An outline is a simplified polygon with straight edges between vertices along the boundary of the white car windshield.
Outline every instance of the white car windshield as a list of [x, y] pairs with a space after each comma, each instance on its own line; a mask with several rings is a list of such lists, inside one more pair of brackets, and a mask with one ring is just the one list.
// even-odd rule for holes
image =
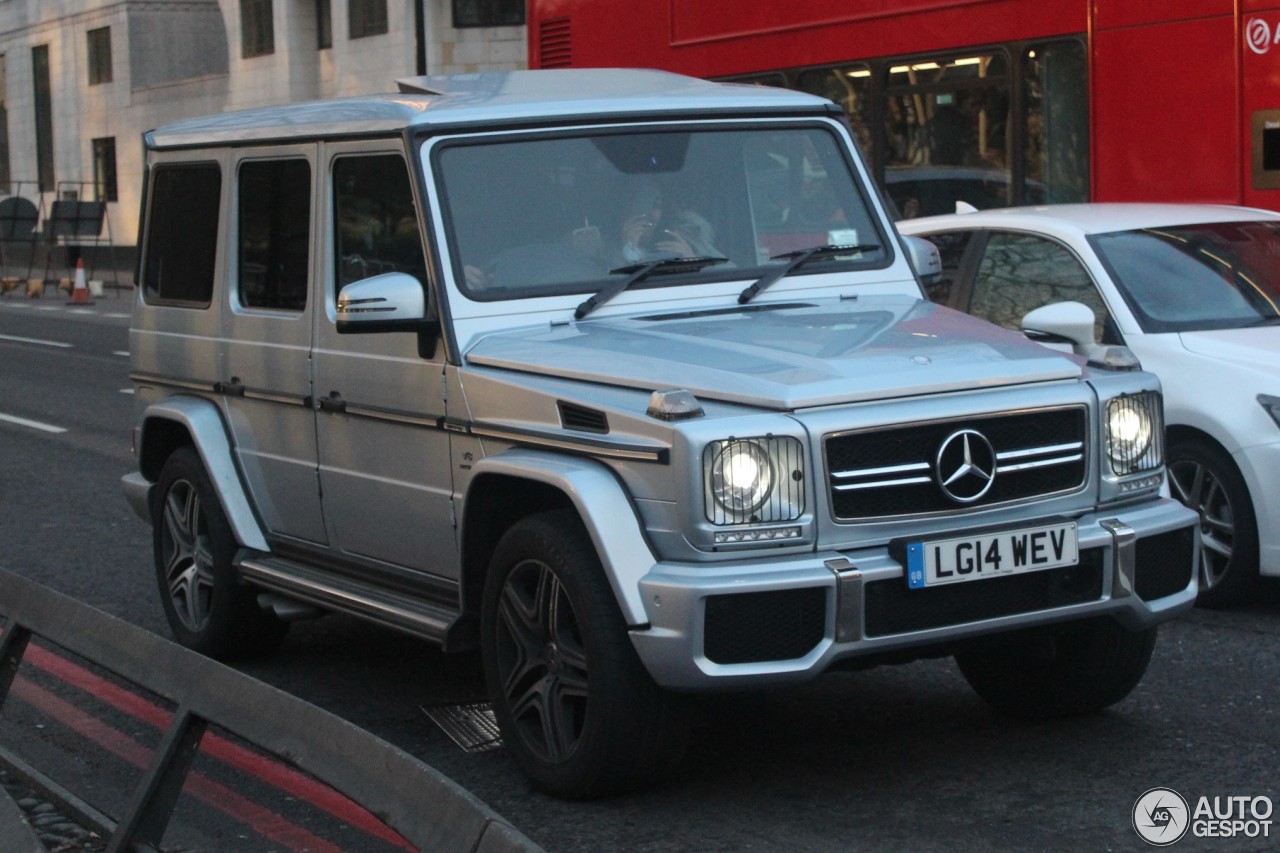
[[888, 243], [831, 128], [791, 123], [783, 128], [724, 124], [699, 129], [650, 131], [630, 127], [616, 131], [460, 140], [438, 146], [432, 157], [448, 228], [453, 271], [460, 288], [470, 298], [485, 301], [573, 293], [596, 293], [613, 285], [642, 265], [669, 258], [717, 259], [707, 264], [664, 265], [634, 286], [756, 278], [787, 262], [774, 256], [831, 245], [860, 247], [811, 266], [820, 269], [886, 266], [891, 260]]
[[1234, 328], [1280, 322], [1280, 223], [1269, 221], [1246, 221], [1162, 227], [1097, 235], [1089, 239], [1146, 332], [1168, 332]]

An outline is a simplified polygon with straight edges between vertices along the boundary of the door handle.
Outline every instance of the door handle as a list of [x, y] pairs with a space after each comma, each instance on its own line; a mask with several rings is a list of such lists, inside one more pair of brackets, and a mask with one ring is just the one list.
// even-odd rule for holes
[[219, 381], [214, 383], [213, 389], [215, 393], [227, 396], [240, 397], [245, 396], [245, 387], [238, 377], [233, 377], [228, 381]]
[[321, 397], [318, 402], [318, 407], [321, 411], [332, 414], [344, 413], [346, 409], [346, 401], [342, 400], [338, 391], [331, 391], [328, 397]]

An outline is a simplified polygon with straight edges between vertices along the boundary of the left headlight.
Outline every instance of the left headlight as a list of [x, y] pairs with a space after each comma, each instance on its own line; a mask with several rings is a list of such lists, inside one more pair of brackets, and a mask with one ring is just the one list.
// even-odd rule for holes
[[717, 525], [789, 521], [798, 518], [804, 511], [804, 470], [802, 449], [799, 441], [791, 437], [766, 436], [757, 438], [724, 440], [709, 443], [703, 453], [706, 515], [708, 521]]
[[1114, 398], [1107, 402], [1104, 430], [1105, 448], [1112, 472], [1118, 476], [1126, 476], [1158, 468], [1164, 463], [1162, 400], [1159, 392], [1149, 391]]

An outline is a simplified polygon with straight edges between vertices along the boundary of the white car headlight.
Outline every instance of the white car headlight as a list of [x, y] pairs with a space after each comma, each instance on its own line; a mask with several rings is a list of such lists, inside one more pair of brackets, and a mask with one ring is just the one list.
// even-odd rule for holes
[[704, 453], [704, 471], [707, 520], [718, 525], [786, 521], [798, 518], [804, 509], [804, 486], [803, 455], [799, 441], [793, 438], [768, 436], [748, 439], [731, 439], [709, 443]]
[[1114, 475], [1125, 476], [1160, 467], [1163, 463], [1163, 429], [1162, 402], [1158, 392], [1144, 392], [1133, 395], [1122, 395], [1107, 402], [1104, 431], [1106, 453]]

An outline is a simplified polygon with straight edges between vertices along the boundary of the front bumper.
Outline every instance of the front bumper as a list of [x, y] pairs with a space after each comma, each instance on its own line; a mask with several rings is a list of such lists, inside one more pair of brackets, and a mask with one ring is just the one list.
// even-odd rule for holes
[[1153, 626], [1190, 608], [1196, 598], [1199, 551], [1197, 515], [1174, 500], [1164, 500], [1076, 518], [1081, 562], [1077, 566], [919, 590], [908, 589], [903, 566], [886, 547], [840, 552], [834, 551], [725, 564], [659, 563], [638, 583], [650, 623], [631, 632], [633, 644], [657, 683], [675, 689], [713, 689], [803, 680], [818, 675], [840, 660], [881, 655], [910, 655], [912, 650], [943, 646], [958, 640], [1012, 629], [1107, 614], [1133, 630]]

